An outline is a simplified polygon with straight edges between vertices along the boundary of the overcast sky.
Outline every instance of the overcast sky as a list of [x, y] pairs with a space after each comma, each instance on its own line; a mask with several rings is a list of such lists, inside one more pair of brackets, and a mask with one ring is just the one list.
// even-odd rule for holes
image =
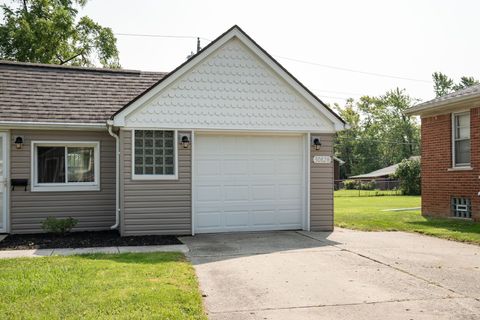
[[[441, 71], [456, 79], [463, 75], [480, 77], [480, 42], [478, 36], [478, 14], [480, 10], [480, 1], [443, 1], [436, 0], [426, 1], [373, 1], [368, 0], [336, 1], [279, 1], [245, 0], [239, 1], [211, 0], [193, 1], [172, 0], [168, 1], [140, 0], [90, 0], [82, 12], [103, 25], [111, 27], [115, 33], [121, 33], [196, 36], [212, 40], [236, 23], [326, 103], [343, 102], [348, 97], [358, 98], [361, 94], [378, 95], [398, 86], [406, 89], [414, 97], [425, 101], [433, 97], [431, 74], [435, 71]], [[122, 68], [156, 71], [170, 71], [183, 62], [188, 54], [196, 48], [196, 39], [136, 37], [117, 35]], [[290, 61], [279, 57], [285, 57], [337, 67], [418, 80], [414, 81], [375, 76]], [[202, 46], [209, 42], [202, 39]]]

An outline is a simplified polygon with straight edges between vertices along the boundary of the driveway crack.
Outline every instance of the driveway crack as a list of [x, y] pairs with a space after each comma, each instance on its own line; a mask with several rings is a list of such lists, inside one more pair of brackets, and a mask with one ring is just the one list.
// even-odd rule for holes
[[379, 301], [370, 301], [354, 303], [346, 303], [328, 304], [308, 305], [302, 306], [280, 307], [257, 308], [255, 309], [230, 310], [226, 311], [209, 311], [209, 314], [227, 314], [231, 313], [252, 312], [268, 311], [279, 310], [288, 310], [305, 309], [314, 308], [337, 307], [352, 306], [367, 305], [371, 305], [393, 303], [428, 301], [456, 300], [469, 299], [473, 299], [468, 297], [442, 297], [438, 298], [432, 298], [404, 299], [395, 299]]
[[[441, 284], [423, 277], [419, 276], [408, 271], [392, 265], [374, 258], [370, 257], [366, 255], [352, 250], [339, 247], [338, 245], [333, 244], [331, 245], [343, 251], [356, 255], [360, 257], [382, 265], [403, 273], [437, 287], [451, 292], [461, 296], [465, 298], [469, 298], [478, 301], [480, 301], [478, 298], [469, 296], [442, 285]], [[326, 243], [326, 242], [308, 235], [301, 232], [296, 232], [299, 234], [311, 239], [318, 241], [322, 243]]]

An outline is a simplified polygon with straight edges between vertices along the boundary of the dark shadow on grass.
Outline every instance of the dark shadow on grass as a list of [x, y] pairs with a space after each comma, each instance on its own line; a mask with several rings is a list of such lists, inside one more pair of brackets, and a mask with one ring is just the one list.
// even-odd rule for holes
[[106, 260], [119, 263], [142, 264], [152, 264], [150, 265], [159, 264], [177, 262], [181, 262], [186, 261], [185, 257], [182, 253], [178, 252], [146, 252], [144, 253], [116, 253], [108, 254], [100, 253], [86, 254], [76, 255], [75, 257], [83, 259], [94, 260]]
[[466, 220], [449, 219], [441, 218], [437, 218], [427, 217], [425, 221], [408, 221], [405, 223], [414, 226], [436, 228], [441, 228], [446, 229], [453, 232], [458, 232], [475, 234], [480, 235], [480, 224], [472, 221]]

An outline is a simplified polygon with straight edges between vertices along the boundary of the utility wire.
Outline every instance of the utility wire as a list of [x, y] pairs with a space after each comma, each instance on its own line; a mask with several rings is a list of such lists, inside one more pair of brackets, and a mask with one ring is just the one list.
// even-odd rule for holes
[[142, 37], [162, 38], [167, 38], [186, 39], [195, 39], [200, 38], [201, 40], [205, 40], [211, 42], [211, 40], [206, 38], [194, 36], [184, 35], [168, 35], [150, 34], [146, 34], [126, 33], [115, 33], [115, 35], [122, 36]]
[[276, 57], [282, 59], [305, 64], [313, 65], [326, 68], [343, 71], [347, 72], [358, 73], [373, 76], [389, 78], [411, 81], [426, 83], [431, 84], [433, 83], [428, 80], [418, 79], [400, 76], [391, 75], [379, 73], [360, 70], [343, 67], [336, 66], [324, 64], [308, 61], [292, 58], [277, 55], [273, 55]]
[[[279, 55], [273, 55], [274, 57], [295, 62], [305, 64], [347, 72], [357, 73], [372, 76], [388, 78], [410, 81], [432, 84], [432, 82], [428, 80], [386, 74], [361, 70], [338, 66], [325, 64], [293, 58], [283, 56]], [[189, 39], [195, 39], [200, 38], [209, 42], [213, 41], [207, 38], [188, 35], [169, 35], [149, 34], [127, 33], [115, 33], [115, 35], [122, 36], [142, 37], [161, 38]], [[321, 90], [319, 91], [327, 92], [343, 94], [352, 95], [361, 95], [363, 94], [335, 91]], [[333, 98], [344, 99], [346, 98], [336, 97], [322, 96], [324, 97]]]

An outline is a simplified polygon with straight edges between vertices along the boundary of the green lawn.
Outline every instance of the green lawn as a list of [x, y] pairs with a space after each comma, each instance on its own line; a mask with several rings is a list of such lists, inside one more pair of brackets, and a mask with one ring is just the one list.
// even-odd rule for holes
[[368, 231], [400, 231], [415, 232], [447, 239], [480, 244], [480, 223], [474, 223], [470, 221], [450, 219], [443, 219], [425, 218], [420, 214], [420, 210], [412, 211], [402, 211], [386, 212], [381, 210], [387, 209], [420, 207], [421, 198], [414, 196], [389, 196], [367, 197], [353, 197], [338, 196], [335, 194], [335, 226]]
[[137, 254], [128, 253], [107, 255], [101, 254], [61, 257], [28, 258], [0, 260], [0, 313], [2, 319], [153, 319], [205, 319], [197, 281], [193, 268], [183, 255], [178, 253], [159, 253]]

